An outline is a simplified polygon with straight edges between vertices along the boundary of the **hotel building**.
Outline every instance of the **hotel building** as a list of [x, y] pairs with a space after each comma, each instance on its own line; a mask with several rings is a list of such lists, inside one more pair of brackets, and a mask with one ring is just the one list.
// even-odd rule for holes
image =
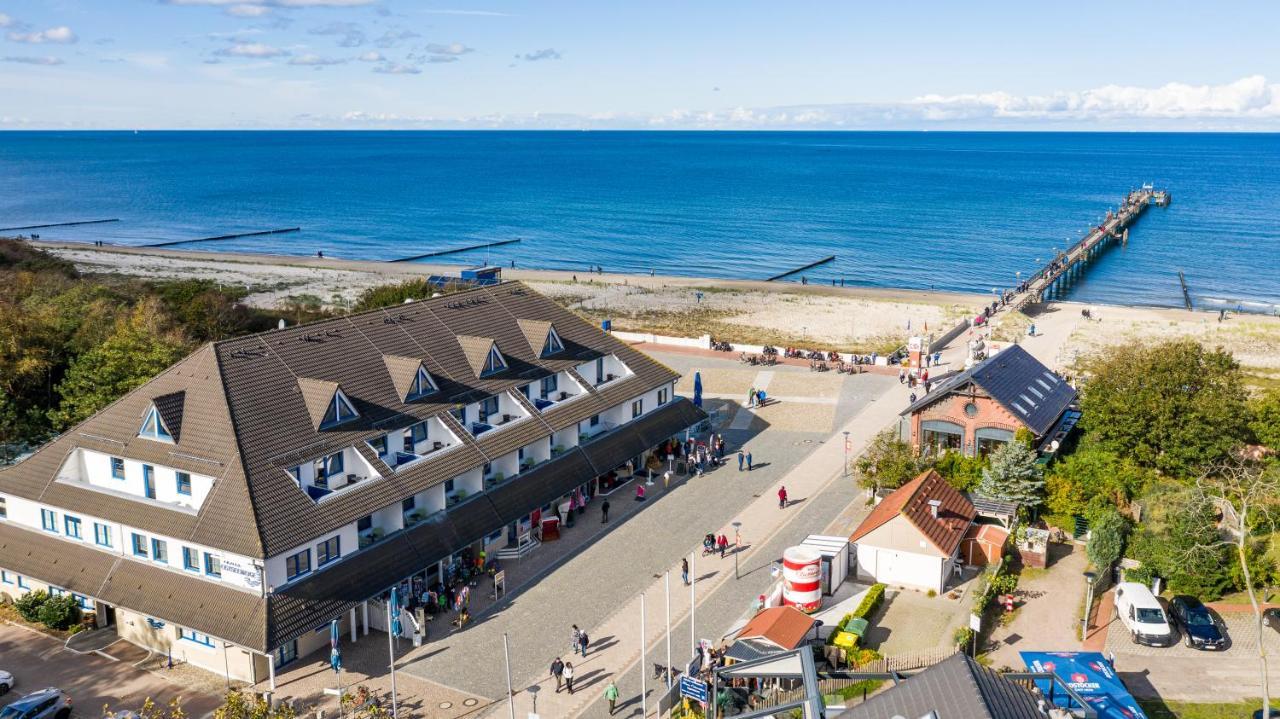
[[675, 395], [676, 372], [601, 331], [520, 283], [508, 282], [382, 309], [205, 345], [149, 382], [0, 473], [0, 594], [12, 599], [36, 588], [73, 595], [100, 626], [114, 626], [123, 639], [242, 681], [274, 681], [275, 669], [328, 643], [327, 624], [337, 618], [352, 635], [370, 626], [369, 602], [412, 575], [438, 578], [461, 552], [513, 555], [536, 550], [539, 518], [642, 470], [655, 447], [704, 418], [700, 410]]

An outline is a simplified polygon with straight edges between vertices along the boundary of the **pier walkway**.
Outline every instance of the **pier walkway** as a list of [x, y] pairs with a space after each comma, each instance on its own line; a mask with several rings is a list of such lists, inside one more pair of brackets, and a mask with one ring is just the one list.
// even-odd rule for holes
[[1167, 206], [1170, 197], [1168, 192], [1145, 185], [1140, 189], [1128, 193], [1117, 210], [1108, 212], [1104, 223], [1091, 229], [1080, 241], [1060, 252], [1012, 292], [1006, 293], [1004, 307], [1015, 311], [1059, 295], [1082, 276], [1091, 262], [1112, 245], [1128, 243], [1128, 227], [1152, 205]]

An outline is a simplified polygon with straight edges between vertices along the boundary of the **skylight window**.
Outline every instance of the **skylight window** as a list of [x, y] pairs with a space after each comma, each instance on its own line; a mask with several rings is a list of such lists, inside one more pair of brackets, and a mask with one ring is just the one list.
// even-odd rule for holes
[[407, 396], [407, 399], [415, 399], [436, 392], [438, 389], [429, 374], [424, 367], [419, 366]]
[[320, 426], [323, 429], [344, 423], [357, 417], [358, 415], [344, 394], [339, 390], [334, 393]]
[[547, 338], [542, 351], [542, 356], [544, 357], [556, 354], [564, 350], [564, 346], [554, 328], [550, 328], [548, 332]]
[[138, 436], [144, 438], [171, 443], [174, 441], [172, 435], [165, 426], [163, 421], [154, 405], [152, 405], [148, 410], [145, 416]]
[[496, 373], [505, 370], [507, 367], [505, 360], [495, 344], [491, 347], [482, 372], [482, 376]]

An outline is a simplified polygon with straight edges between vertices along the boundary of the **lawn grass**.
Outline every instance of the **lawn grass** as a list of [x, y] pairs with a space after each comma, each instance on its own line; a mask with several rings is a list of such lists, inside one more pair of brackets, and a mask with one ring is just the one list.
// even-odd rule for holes
[[1150, 719], [1248, 719], [1261, 705], [1261, 699], [1255, 699], [1230, 703], [1197, 703], [1170, 701], [1155, 699], [1137, 699], [1138, 703]]

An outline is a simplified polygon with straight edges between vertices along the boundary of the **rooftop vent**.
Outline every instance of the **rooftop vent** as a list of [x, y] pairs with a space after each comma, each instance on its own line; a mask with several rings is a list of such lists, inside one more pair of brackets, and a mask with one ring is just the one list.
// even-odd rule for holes
[[941, 500], [928, 500], [927, 503], [930, 507], [931, 514], [934, 519], [938, 518], [939, 508], [941, 505]]

